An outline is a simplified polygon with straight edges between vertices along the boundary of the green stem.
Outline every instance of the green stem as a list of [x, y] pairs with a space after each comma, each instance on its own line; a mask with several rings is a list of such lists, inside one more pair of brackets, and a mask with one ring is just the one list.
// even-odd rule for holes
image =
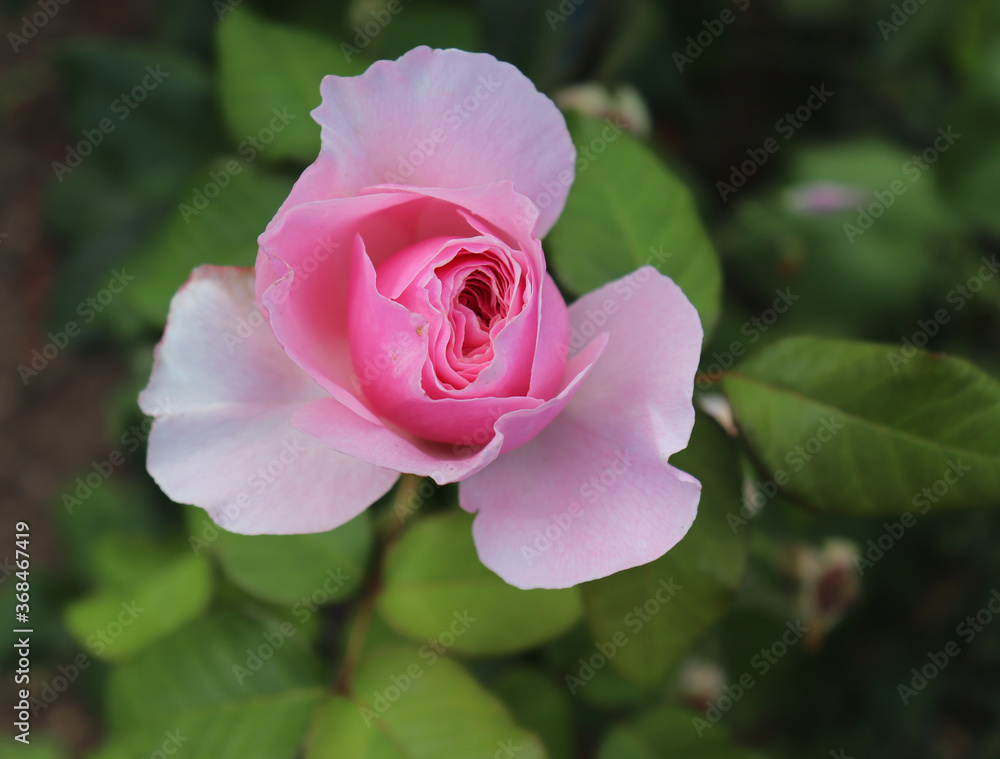
[[360, 659], [374, 614], [375, 604], [382, 582], [385, 560], [388, 549], [396, 540], [403, 527], [403, 520], [396, 517], [398, 508], [404, 506], [420, 485], [422, 478], [411, 474], [403, 474], [399, 480], [391, 508], [384, 518], [377, 532], [380, 553], [376, 568], [366, 585], [353, 625], [348, 637], [343, 664], [336, 680], [336, 691], [346, 696], [349, 695], [352, 680]]

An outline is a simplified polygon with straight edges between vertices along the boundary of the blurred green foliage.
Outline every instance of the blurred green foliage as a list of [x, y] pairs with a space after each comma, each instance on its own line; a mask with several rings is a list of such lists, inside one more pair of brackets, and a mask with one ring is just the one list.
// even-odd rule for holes
[[[70, 685], [104, 736], [93, 757], [148, 756], [176, 737], [185, 757], [491, 757], [512, 743], [527, 757], [994, 757], [1000, 755], [1000, 624], [968, 626], [999, 584], [998, 515], [999, 504], [996, 373], [1000, 367], [1000, 279], [982, 268], [1000, 252], [1000, 9], [994, 0], [726, 0], [671, 4], [642, 0], [479, 0], [472, 2], [401, 0], [395, 14], [380, 0], [322, 3], [305, 0], [155, 2], [156, 33], [142, 44], [74, 38], [47, 61], [61, 81], [67, 150], [49, 183], [44, 215], [64, 251], [49, 316], [52, 326], [81, 321], [86, 342], [121, 354], [132, 376], [112, 414], [108, 449], [128, 450], [122, 470], [83, 497], [77, 482], [65, 483], [78, 505], [52, 504], [69, 574], [38, 573], [34, 591], [40, 602], [35, 674], [48, 687], [81, 654], [89, 664]], [[616, 132], [577, 180], [563, 218], [545, 243], [554, 275], [567, 293], [583, 293], [648, 261], [678, 280], [698, 307], [708, 332], [697, 395], [727, 393], [741, 431], [739, 442], [700, 414], [690, 448], [671, 461], [703, 481], [701, 512], [688, 538], [660, 561], [567, 591], [516, 591], [479, 564], [452, 489], [439, 489], [395, 532], [391, 495], [366, 515], [325, 536], [220, 536], [201, 548], [206, 516], [169, 504], [144, 472], [135, 400], [174, 291], [198, 263], [253, 266], [258, 236], [319, 146], [319, 129], [309, 118], [323, 74], [352, 74], [421, 43], [487, 51], [518, 66], [550, 95], [578, 81], [633, 85], [651, 113], [650, 135]], [[789, 483], [774, 482], [798, 445], [808, 448], [824, 414], [850, 416], [850, 423]], [[957, 457], [974, 468], [908, 525], [901, 518]], [[118, 269], [136, 276], [125, 296], [88, 318], [85, 304]], [[597, 111], [570, 116], [578, 145], [590, 145], [610, 114]], [[672, 578], [683, 589], [635, 629], [627, 622]], [[169, 73], [132, 108], [122, 100], [153, 66]], [[921, 687], [915, 679], [951, 641], [962, 650]], [[40, 735], [23, 755], [41, 759], [67, 755], [54, 739]], [[813, 86], [832, 90], [829, 100], [799, 116]], [[855, 546], [854, 560], [823, 551], [831, 537]], [[454, 611], [478, 620], [445, 643]], [[350, 578], [312, 602], [334, 569]], [[145, 610], [127, 627], [117, 616], [132, 601]], [[41, 685], [33, 694], [36, 716], [52, 707]], [[802, 640], [782, 637], [799, 620], [810, 629]], [[105, 118], [114, 126], [96, 143], [88, 138]]]

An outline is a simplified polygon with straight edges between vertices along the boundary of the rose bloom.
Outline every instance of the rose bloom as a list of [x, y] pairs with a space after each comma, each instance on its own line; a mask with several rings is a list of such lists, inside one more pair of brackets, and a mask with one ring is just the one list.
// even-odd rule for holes
[[314, 118], [321, 125], [322, 149], [260, 237], [255, 269], [201, 266], [174, 297], [149, 384], [140, 397], [141, 408], [156, 417], [149, 440], [148, 471], [173, 500], [203, 507], [220, 526], [245, 535], [327, 532], [353, 518], [391, 489], [401, 472], [431, 477], [440, 484], [459, 482], [459, 505], [477, 515], [472, 531], [481, 561], [507, 582], [522, 588], [563, 588], [651, 561], [678, 543], [695, 519], [700, 482], [666, 462], [686, 445], [694, 422], [693, 385], [703, 333], [697, 312], [673, 281], [647, 266], [568, 305], [547, 272], [540, 240], [555, 224], [573, 181], [576, 154], [563, 118], [555, 105], [515, 68], [488, 55], [420, 47], [393, 61], [377, 61], [361, 77], [325, 77]]

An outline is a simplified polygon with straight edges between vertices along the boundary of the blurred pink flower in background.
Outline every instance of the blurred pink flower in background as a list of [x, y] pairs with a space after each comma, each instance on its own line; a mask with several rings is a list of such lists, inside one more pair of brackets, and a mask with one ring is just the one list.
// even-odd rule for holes
[[815, 182], [797, 185], [786, 190], [785, 198], [788, 207], [794, 212], [813, 215], [822, 215], [836, 213], [853, 208], [865, 200], [866, 194], [863, 190], [853, 187], [833, 182]]

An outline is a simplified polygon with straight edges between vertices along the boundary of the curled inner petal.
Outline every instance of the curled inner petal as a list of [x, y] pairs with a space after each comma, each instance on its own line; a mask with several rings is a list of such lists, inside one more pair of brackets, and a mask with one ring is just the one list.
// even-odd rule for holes
[[468, 389], [495, 360], [495, 341], [506, 326], [522, 312], [530, 289], [526, 282], [526, 269], [518, 259], [523, 255], [493, 235], [480, 234], [464, 239], [436, 238], [424, 241], [398, 252], [378, 268], [379, 291], [427, 321], [428, 357], [424, 375], [424, 388], [433, 394], [447, 394]]
[[461, 390], [476, 380], [480, 373], [494, 359], [494, 340], [510, 318], [520, 313], [523, 303], [523, 287], [519, 287], [521, 275], [498, 249], [477, 252], [463, 248], [449, 261], [435, 270], [435, 274], [450, 297], [441, 303], [441, 321], [438, 335], [446, 365], [434, 367], [437, 378], [445, 388]]
[[370, 188], [357, 197], [307, 203], [290, 210], [262, 236], [256, 290], [278, 343], [321, 387], [369, 422], [382, 422], [423, 439], [476, 448], [492, 440], [496, 418], [513, 411], [535, 409], [562, 388], [569, 328], [566, 306], [545, 268], [529, 202], [507, 182], [461, 190], [391, 187]]

